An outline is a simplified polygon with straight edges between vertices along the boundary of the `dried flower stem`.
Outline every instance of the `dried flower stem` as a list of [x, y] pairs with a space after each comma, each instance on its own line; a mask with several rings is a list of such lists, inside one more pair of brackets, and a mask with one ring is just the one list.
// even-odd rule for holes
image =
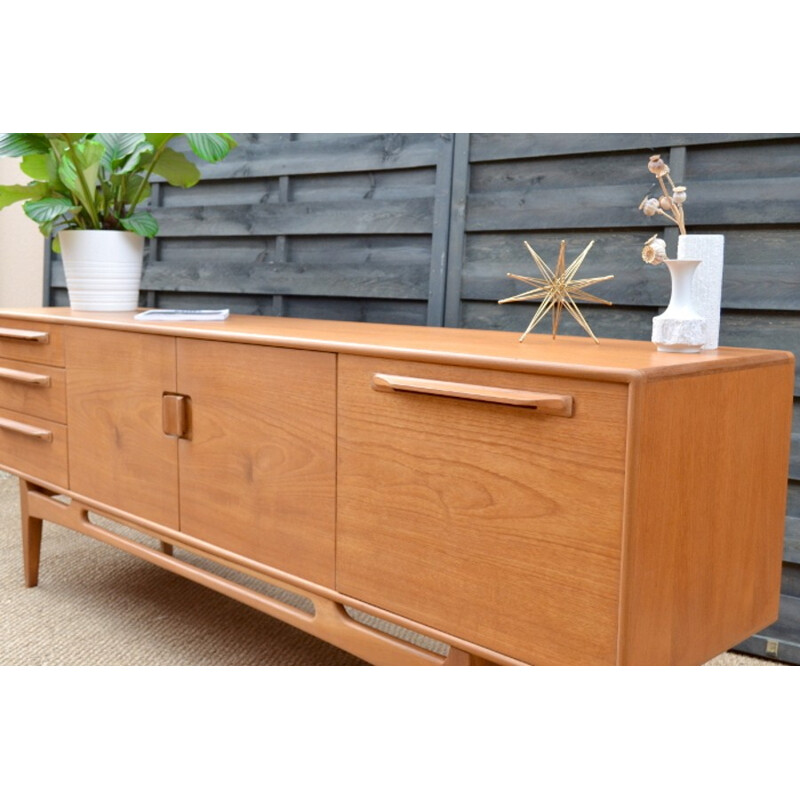
[[[686, 234], [683, 209], [682, 204], [672, 203], [671, 208], [674, 209], [675, 217], [663, 211], [661, 213], [673, 221], [678, 226], [679, 231], [682, 235]], [[675, 192], [676, 187], [669, 173], [667, 172], [666, 177], [670, 185], [669, 191], [664, 182], [664, 177], [658, 176], [657, 179], [659, 183], [664, 197], [668, 197]]]

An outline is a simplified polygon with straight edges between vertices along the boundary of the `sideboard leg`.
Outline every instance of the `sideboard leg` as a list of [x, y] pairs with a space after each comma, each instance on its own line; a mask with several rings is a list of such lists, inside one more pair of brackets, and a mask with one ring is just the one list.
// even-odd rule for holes
[[166, 555], [170, 556], [174, 556], [174, 549], [173, 545], [165, 541], [161, 541], [160, 546], [161, 551]]
[[25, 584], [28, 588], [38, 586], [38, 578], [40, 559], [43, 523], [42, 519], [30, 516], [28, 494], [32, 487], [27, 481], [20, 479], [21, 525], [22, 529], [23, 559]]

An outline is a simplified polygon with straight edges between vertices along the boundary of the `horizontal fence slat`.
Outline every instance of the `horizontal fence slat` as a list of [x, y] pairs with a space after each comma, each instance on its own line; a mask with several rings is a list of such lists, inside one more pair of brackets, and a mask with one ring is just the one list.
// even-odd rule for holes
[[[662, 228], [663, 218], [646, 217], [638, 208], [649, 187], [645, 182], [641, 188], [628, 185], [589, 186], [563, 189], [535, 189], [469, 195], [466, 219], [466, 231], [574, 229], [597, 228]], [[691, 225], [797, 224], [800, 220], [800, 177], [697, 182], [690, 187], [690, 195], [686, 205], [687, 232], [691, 232]]]
[[[290, 297], [285, 300], [284, 315], [301, 318], [330, 319], [424, 325], [427, 311], [427, 303], [419, 301], [396, 301], [381, 299], [361, 299], [309, 297]], [[157, 293], [157, 308], [228, 308], [232, 313], [267, 316], [273, 316], [273, 295], [248, 295], [225, 293], [193, 292]]]
[[641, 150], [654, 151], [674, 146], [723, 144], [771, 139], [792, 138], [799, 135], [788, 133], [704, 133], [686, 134], [667, 133], [561, 134], [523, 134], [489, 133], [491, 134], [471, 134], [470, 160], [474, 162], [602, 152], [606, 151]]
[[160, 234], [164, 236], [231, 236], [254, 235], [329, 234], [432, 233], [433, 198], [422, 198], [407, 200], [371, 200], [334, 202], [182, 207], [153, 209], [153, 213], [160, 223]]
[[[308, 141], [274, 140], [262, 141], [249, 134], [233, 134], [238, 146], [232, 150], [226, 158], [216, 164], [199, 164], [204, 180], [295, 175], [412, 168], [436, 164], [438, 155], [437, 144], [440, 138], [450, 139], [451, 134], [431, 134], [399, 133], [395, 134], [363, 134]], [[174, 148], [188, 153], [188, 147], [179, 141]]]
[[429, 269], [428, 265], [417, 265], [394, 269], [386, 268], [367, 270], [360, 264], [331, 266], [290, 262], [242, 263], [195, 262], [155, 262], [147, 265], [143, 275], [142, 286], [143, 290], [182, 292], [202, 291], [244, 294], [274, 294], [366, 298], [423, 299], [427, 298]]
[[[581, 312], [598, 338], [650, 340], [653, 313], [636, 309], [592, 305], [580, 304]], [[527, 327], [538, 307], [537, 303], [518, 303], [502, 305], [467, 301], [462, 306], [461, 327], [500, 330], [507, 331], [518, 338]], [[590, 338], [565, 310], [562, 314], [558, 332], [558, 336], [572, 336]], [[532, 333], [550, 335], [552, 329], [551, 318], [548, 314], [534, 329]]]

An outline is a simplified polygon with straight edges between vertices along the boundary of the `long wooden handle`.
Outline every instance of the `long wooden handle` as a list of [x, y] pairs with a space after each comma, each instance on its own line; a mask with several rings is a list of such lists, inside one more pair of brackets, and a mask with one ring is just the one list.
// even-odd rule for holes
[[46, 386], [50, 385], [51, 381], [50, 376], [22, 371], [18, 370], [0, 367], [0, 379], [18, 383], [33, 385]]
[[570, 417], [573, 412], [573, 400], [572, 396], [498, 387], [375, 373], [372, 377], [372, 388], [377, 391], [394, 392], [408, 392], [456, 398], [523, 407], [545, 414]]
[[5, 418], [0, 417], [0, 429], [8, 431], [44, 441], [52, 441], [53, 437], [52, 431]]
[[49, 333], [40, 331], [33, 331], [21, 329], [9, 328], [0, 328], [0, 338], [22, 340], [27, 342], [46, 343], [49, 339]]

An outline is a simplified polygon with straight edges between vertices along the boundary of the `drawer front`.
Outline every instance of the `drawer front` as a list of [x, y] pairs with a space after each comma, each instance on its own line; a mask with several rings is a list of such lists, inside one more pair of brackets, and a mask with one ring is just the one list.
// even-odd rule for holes
[[339, 424], [337, 538], [337, 589], [345, 594], [527, 662], [538, 664], [616, 663], [627, 397], [624, 385], [340, 355], [338, 393]]
[[64, 352], [61, 326], [37, 321], [23, 321], [0, 317], [0, 357], [40, 364], [49, 364], [57, 366], [64, 366]]
[[66, 422], [65, 376], [63, 368], [4, 359], [0, 359], [0, 407], [18, 411], [62, 423]]
[[68, 489], [67, 446], [67, 426], [51, 421], [5, 409], [0, 408], [0, 465], [4, 468]]

